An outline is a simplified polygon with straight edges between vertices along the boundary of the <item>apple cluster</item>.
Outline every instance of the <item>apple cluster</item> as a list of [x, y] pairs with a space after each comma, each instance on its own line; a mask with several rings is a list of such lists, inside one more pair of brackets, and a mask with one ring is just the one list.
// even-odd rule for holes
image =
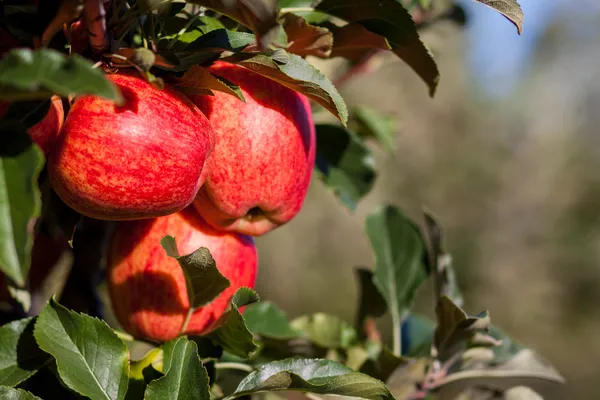
[[[304, 96], [276, 82], [237, 65], [217, 61], [209, 71], [240, 87], [245, 102], [227, 93], [216, 92], [212, 95], [186, 95], [168, 84], [160, 90], [138, 75], [121, 71], [107, 76], [119, 87], [125, 101], [121, 106], [99, 97], [86, 95], [76, 98], [65, 117], [60, 99], [54, 99], [46, 118], [29, 132], [47, 155], [49, 176], [53, 189], [66, 204], [81, 214], [95, 219], [116, 221], [107, 256], [107, 279], [114, 311], [123, 328], [136, 336], [164, 342], [181, 334], [205, 334], [226, 309], [233, 293], [241, 286], [254, 286], [257, 269], [257, 253], [252, 236], [262, 235], [291, 220], [300, 211], [310, 183], [315, 157], [315, 132], [309, 102]], [[188, 322], [184, 323], [190, 307], [186, 294], [185, 278], [176, 260], [165, 253], [159, 241], [166, 235], [175, 236], [180, 254], [188, 254], [202, 246], [209, 249], [221, 273], [230, 280], [231, 286], [209, 305], [194, 311]]]

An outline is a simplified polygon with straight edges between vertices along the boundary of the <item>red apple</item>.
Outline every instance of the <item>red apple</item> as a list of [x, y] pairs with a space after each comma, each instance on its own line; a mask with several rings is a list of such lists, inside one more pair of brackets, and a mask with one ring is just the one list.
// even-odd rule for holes
[[292, 219], [300, 210], [305, 198], [311, 178], [315, 156], [315, 133], [310, 106], [306, 97], [282, 85], [239, 66], [219, 62], [210, 67], [210, 72], [222, 77], [241, 87], [246, 103], [230, 95], [216, 92], [214, 96], [190, 96], [194, 102], [206, 115], [214, 127], [216, 134], [215, 150], [209, 164], [209, 175], [194, 204], [204, 219], [216, 228], [257, 236], [264, 234]]
[[213, 131], [206, 117], [184, 96], [167, 85], [163, 91], [137, 76], [122, 74], [108, 76], [120, 89], [125, 99], [125, 106], [119, 106], [110, 101], [94, 96], [83, 96], [77, 99], [71, 108], [58, 141], [49, 158], [48, 167], [51, 182], [56, 192], [66, 204], [83, 215], [104, 220], [129, 220], [162, 216], [181, 210], [192, 202], [207, 174], [205, 164], [213, 148]]
[[176, 259], [167, 256], [159, 241], [167, 234], [176, 238], [179, 254], [188, 254], [203, 246], [209, 249], [221, 273], [230, 280], [231, 285], [212, 302], [194, 312], [184, 333], [189, 334], [202, 334], [219, 318], [226, 309], [232, 296], [237, 289], [244, 286], [254, 287], [257, 265], [257, 254], [252, 237], [240, 234], [217, 231], [205, 222], [191, 206], [181, 212], [158, 218], [118, 223], [111, 239], [107, 259], [107, 277], [109, 292], [115, 313], [121, 325], [134, 336], [158, 341], [167, 341], [179, 335], [189, 308], [184, 275]]
[[[37, 144], [42, 150], [44, 154], [48, 155], [53, 146], [62, 127], [64, 122], [64, 111], [61, 98], [58, 96], [52, 96], [50, 102], [50, 106], [47, 113], [42, 120], [28, 129], [28, 133], [32, 138], [33, 142]], [[0, 102], [0, 118], [9, 110], [11, 103], [9, 102]]]

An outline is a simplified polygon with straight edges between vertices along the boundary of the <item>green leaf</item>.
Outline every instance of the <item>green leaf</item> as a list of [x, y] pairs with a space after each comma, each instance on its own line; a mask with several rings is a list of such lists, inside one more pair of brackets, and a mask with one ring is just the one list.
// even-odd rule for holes
[[198, 4], [223, 14], [236, 21], [250, 28], [256, 35], [261, 48], [265, 49], [269, 44], [275, 40], [281, 28], [277, 21], [278, 11], [277, 2], [273, 0], [187, 0], [187, 3]]
[[11, 386], [15, 386], [22, 382], [34, 374], [50, 360], [49, 355], [41, 351], [37, 345], [33, 336], [33, 331], [35, 320], [32, 318], [26, 318], [8, 323], [0, 328], [0, 385]]
[[383, 316], [387, 311], [387, 304], [385, 299], [381, 294], [373, 282], [374, 276], [373, 272], [364, 268], [358, 268], [355, 270], [359, 286], [359, 300], [356, 327], [361, 332], [364, 328], [363, 324], [367, 318], [377, 318]]
[[192, 66], [183, 76], [177, 80], [176, 87], [182, 92], [189, 95], [198, 94], [212, 94], [212, 91], [220, 91], [234, 96], [245, 102], [245, 100], [240, 88], [224, 78], [212, 74], [205, 69], [199, 66]]
[[443, 231], [441, 226], [430, 213], [425, 212], [425, 219], [427, 230], [427, 234], [431, 248], [430, 262], [432, 270], [437, 274], [436, 287], [438, 297], [447, 296], [458, 306], [462, 306], [463, 300], [462, 296], [452, 264], [452, 257], [444, 250], [443, 241]]
[[31, 393], [21, 389], [16, 389], [9, 387], [4, 386], [0, 386], [0, 398], [4, 400], [43, 400], [36, 396]]
[[371, 152], [357, 136], [340, 126], [319, 123], [316, 127], [317, 135], [317, 151], [315, 164], [321, 180], [330, 188], [331, 188], [345, 206], [352, 210], [356, 208], [357, 202], [370, 191], [373, 186], [376, 175], [374, 167], [374, 159]]
[[0, 272], [4, 273], [19, 286], [24, 287], [30, 265], [30, 254], [33, 243], [32, 233], [34, 220], [40, 215], [41, 207], [40, 194], [37, 185], [37, 180], [44, 163], [44, 158], [40, 149], [33, 144], [25, 126], [18, 121], [2, 119], [0, 123]]
[[236, 32], [225, 29], [216, 29], [201, 36], [196, 40], [189, 44], [184, 50], [189, 51], [204, 50], [209, 49], [215, 51], [226, 51], [237, 52], [242, 50], [256, 41], [255, 36], [249, 33], [241, 32]]
[[80, 394], [95, 399], [107, 399], [115, 400], [124, 398], [128, 387], [128, 351], [125, 344], [104, 321], [71, 311], [62, 306], [51, 299], [49, 303], [41, 312], [35, 325], [34, 335], [40, 348], [50, 354], [55, 358], [59, 375], [64, 383], [70, 388]]
[[421, 40], [411, 16], [401, 3], [395, 0], [380, 0], [375, 4], [361, 0], [323, 0], [317, 2], [316, 9], [347, 21], [359, 23], [371, 32], [386, 38], [395, 54], [406, 62], [425, 82], [429, 86], [430, 95], [434, 95], [439, 79], [439, 72], [436, 64], [431, 54]]
[[380, 113], [368, 107], [361, 106], [354, 109], [354, 120], [357, 126], [353, 128], [359, 136], [367, 138], [374, 138], [377, 142], [381, 143], [386, 150], [392, 152], [394, 148], [394, 131], [395, 129], [394, 118]]
[[187, 339], [186, 337], [180, 337], [169, 342], [164, 345], [163, 377], [153, 381], [147, 386], [144, 398], [146, 400], [160, 400], [165, 399], [180, 400], [210, 400], [209, 378], [207, 372], [198, 355], [198, 349], [196, 343]]
[[476, 316], [469, 316], [447, 296], [442, 296], [436, 307], [436, 314], [438, 319], [438, 323], [434, 337], [434, 343], [438, 351], [440, 361], [445, 361], [466, 347], [466, 343], [478, 330], [486, 330], [490, 323], [490, 318], [487, 312], [480, 313]]
[[163, 352], [161, 348], [151, 348], [141, 359], [130, 362], [129, 379], [128, 389], [127, 391], [126, 400], [142, 399], [148, 383], [153, 380], [154, 376], [149, 376], [149, 371], [159, 374], [153, 367], [153, 363], [158, 361], [162, 362]]
[[290, 339], [298, 336], [298, 332], [293, 329], [286, 314], [272, 302], [267, 301], [253, 304], [248, 306], [244, 311], [244, 319], [249, 330], [255, 334], [272, 338], [283, 339]]
[[475, 0], [499, 12], [506, 18], [515, 25], [520, 36], [521, 32], [522, 33], [524, 18], [523, 12], [520, 6], [516, 0]]
[[244, 358], [249, 358], [252, 353], [256, 351], [258, 347], [254, 341], [252, 333], [249, 330], [239, 309], [241, 307], [259, 301], [259, 295], [251, 289], [246, 287], [242, 287], [236, 291], [230, 302], [229, 309], [209, 328], [210, 332], [206, 335], [215, 341], [226, 351], [236, 356]]
[[305, 337], [319, 346], [330, 349], [346, 349], [357, 342], [357, 334], [355, 330], [351, 325], [337, 317], [323, 313], [316, 313], [312, 315], [301, 316], [292, 321], [291, 325], [294, 330], [301, 333]]
[[286, 50], [290, 53], [296, 54], [303, 57], [309, 55], [326, 58], [331, 54], [333, 43], [333, 35], [327, 28], [311, 25], [303, 17], [290, 13], [286, 13], [281, 18], [281, 22], [287, 36], [288, 44]]
[[77, 55], [67, 56], [55, 50], [43, 48], [35, 50], [22, 48], [12, 50], [4, 56], [0, 62], [0, 86], [4, 86], [0, 92], [0, 97], [11, 100], [28, 100], [43, 99], [54, 93], [64, 96], [86, 94], [99, 96], [120, 103], [124, 102], [121, 93], [113, 83], [107, 79], [101, 69], [94, 68], [91, 62], [84, 58]]
[[321, 394], [330, 394], [357, 397], [374, 400], [392, 400], [393, 397], [383, 382], [361, 373], [356, 372], [341, 364], [332, 361], [321, 359], [312, 359], [290, 358], [265, 364], [242, 380], [237, 389], [229, 398], [233, 398], [264, 391], [293, 390]]
[[[408, 359], [401, 365], [392, 372], [386, 382], [391, 393], [396, 397], [400, 399], [410, 399], [414, 393], [418, 391], [425, 379], [427, 371], [430, 366], [430, 360], [427, 358], [421, 358], [417, 359]], [[423, 398], [427, 400], [433, 400], [430, 396]]]
[[[424, 242], [417, 226], [402, 213], [397, 207], [391, 206], [379, 208], [367, 217], [365, 227], [375, 255], [376, 265], [374, 283], [386, 300], [392, 317], [392, 324], [396, 327], [400, 327], [403, 314], [410, 308], [414, 300], [416, 291], [429, 275], [425, 262], [426, 255]], [[398, 350], [401, 346], [399, 336], [396, 332], [394, 349]]]
[[347, 121], [348, 115], [346, 104], [335, 87], [327, 77], [301, 57], [288, 53], [282, 49], [266, 54], [258, 54], [238, 53], [220, 60], [242, 66], [294, 90], [301, 93], [320, 104], [334, 115], [345, 125]]
[[180, 256], [177, 250], [175, 239], [171, 236], [166, 236], [161, 240], [161, 244], [169, 256], [177, 259], [184, 273], [189, 303], [191, 308], [198, 308], [206, 305], [212, 301], [222, 292], [230, 286], [230, 281], [220, 273], [212, 256], [207, 248], [202, 247], [188, 255]]
[[494, 362], [499, 363], [505, 362], [511, 358], [524, 348], [521, 345], [497, 327], [491, 324], [488, 329], [488, 334], [495, 339], [501, 341], [501, 344], [492, 348], [495, 355]]

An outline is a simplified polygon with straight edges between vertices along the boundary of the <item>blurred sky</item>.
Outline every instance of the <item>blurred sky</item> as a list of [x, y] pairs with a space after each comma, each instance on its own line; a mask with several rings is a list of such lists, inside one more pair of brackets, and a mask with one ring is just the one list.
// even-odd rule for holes
[[521, 76], [527, 71], [528, 63], [537, 42], [551, 23], [557, 18], [563, 17], [570, 21], [574, 29], [582, 29], [583, 25], [580, 17], [600, 12], [600, 0], [519, 0], [525, 15], [524, 31], [522, 36], [518, 35], [513, 25], [495, 11], [472, 0], [460, 0], [459, 3], [464, 6], [470, 18], [470, 22], [467, 29], [469, 46], [468, 54], [470, 67], [476, 82], [487, 95], [502, 97], [510, 94]]

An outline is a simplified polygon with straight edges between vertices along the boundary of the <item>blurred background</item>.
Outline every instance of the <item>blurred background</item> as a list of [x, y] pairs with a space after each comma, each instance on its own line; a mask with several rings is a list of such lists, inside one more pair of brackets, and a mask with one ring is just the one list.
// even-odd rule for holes
[[[421, 80], [393, 55], [384, 57], [379, 71], [349, 79], [340, 91], [350, 106], [365, 105], [397, 118], [395, 155], [373, 147], [380, 173], [374, 189], [353, 213], [349, 211], [315, 178], [303, 210], [295, 220], [273, 233], [257, 239], [260, 250], [259, 294], [281, 306], [291, 317], [324, 310], [352, 323], [357, 304], [354, 266], [374, 266], [372, 254], [364, 233], [364, 217], [382, 203], [395, 203], [421, 224], [420, 210], [424, 206], [431, 210], [445, 227], [447, 248], [452, 254], [466, 300], [465, 309], [472, 314], [488, 309], [495, 324], [551, 361], [569, 381], [563, 392], [547, 398], [566, 399], [600, 399], [597, 380], [600, 375], [600, 195], [600, 3], [596, 0], [520, 0], [525, 14], [524, 36], [518, 36], [514, 27], [496, 12], [470, 0], [461, 1], [469, 20], [465, 29], [446, 21], [421, 32], [424, 40], [436, 56], [442, 76], [437, 95], [431, 100]], [[431, 287], [425, 287], [417, 300], [417, 310], [432, 315]], [[328, 67], [333, 75], [339, 66], [334, 63]]]

